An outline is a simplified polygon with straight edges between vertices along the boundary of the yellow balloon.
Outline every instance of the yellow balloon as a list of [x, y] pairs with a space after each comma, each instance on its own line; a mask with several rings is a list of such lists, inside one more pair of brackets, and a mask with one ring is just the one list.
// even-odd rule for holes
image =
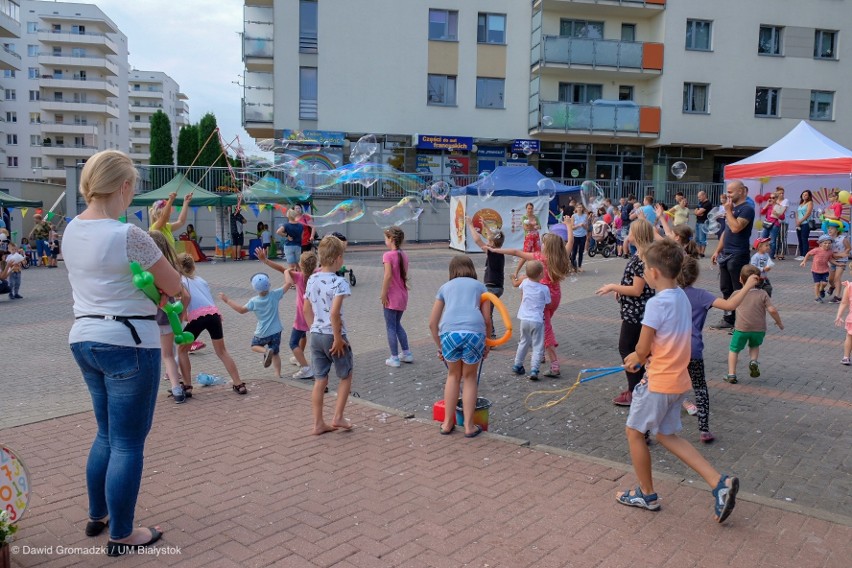
[[841, 204], [849, 204], [850, 202], [850, 192], [845, 190], [839, 192], [838, 198]]
[[763, 221], [761, 220], [756, 220], [754, 223], [754, 228], [759, 231], [762, 230], [763, 226]]

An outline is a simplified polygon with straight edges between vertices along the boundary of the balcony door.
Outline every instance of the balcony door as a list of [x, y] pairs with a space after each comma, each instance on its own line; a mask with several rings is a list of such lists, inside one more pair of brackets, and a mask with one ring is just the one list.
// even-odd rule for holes
[[569, 83], [559, 83], [559, 101], [562, 102], [586, 104], [598, 99], [602, 98], [603, 85], [599, 84]]

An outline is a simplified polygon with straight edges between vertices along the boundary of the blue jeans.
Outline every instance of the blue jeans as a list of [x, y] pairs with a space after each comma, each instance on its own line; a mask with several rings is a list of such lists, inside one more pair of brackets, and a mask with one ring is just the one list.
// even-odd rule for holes
[[50, 256], [50, 246], [49, 241], [41, 239], [36, 240], [36, 247], [39, 260], [40, 259], [45, 256]]
[[804, 256], [809, 250], [809, 243], [810, 227], [809, 223], [806, 221], [796, 228], [798, 240], [798, 248], [800, 256]]
[[697, 222], [696, 225], [695, 236], [695, 240], [696, 244], [702, 247], [706, 246], [707, 242], [707, 230], [705, 222]]
[[402, 348], [403, 352], [409, 352], [409, 345], [407, 335], [401, 324], [401, 319], [404, 312], [400, 310], [395, 310], [387, 308], [383, 308], [389, 347], [393, 357], [398, 357], [398, 350], [397, 343]]
[[94, 342], [79, 342], [71, 344], [71, 351], [81, 371], [91, 396], [98, 430], [88, 457], [86, 473], [89, 502], [89, 518], [97, 520], [109, 515], [110, 538], [114, 540], [128, 537], [133, 531], [134, 512], [142, 477], [144, 444], [151, 427], [158, 387], [161, 356], [161, 349], [146, 349], [111, 345]]
[[777, 223], [769, 227], [764, 226], [761, 233], [762, 238], [770, 237], [770, 256], [774, 259], [776, 255], [776, 251], [778, 242], [778, 237], [780, 229], [780, 225]]

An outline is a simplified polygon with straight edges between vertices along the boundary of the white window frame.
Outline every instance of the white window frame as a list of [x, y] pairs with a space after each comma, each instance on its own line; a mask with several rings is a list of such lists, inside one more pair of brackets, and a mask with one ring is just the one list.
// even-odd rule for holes
[[[499, 78], [477, 77], [476, 90], [476, 108], [489, 109], [505, 109], [505, 78]], [[499, 100], [494, 102], [500, 104], [485, 104], [489, 102], [483, 98], [492, 89], [498, 86], [497, 81], [500, 85], [500, 91]]]
[[18, 161], [18, 157], [14, 156], [7, 156], [7, 167], [13, 168], [17, 168], [19, 166]]
[[[762, 56], [783, 56], [783, 44], [784, 26], [764, 25], [759, 26], [758, 49], [758, 54]], [[763, 34], [764, 30], [768, 30], [770, 33], [770, 37], [771, 51], [762, 51], [761, 35]]]
[[[703, 83], [684, 82], [684, 97], [682, 111], [687, 114], [710, 114], [710, 109], [709, 99], [710, 97], [710, 84]], [[704, 97], [705, 105], [705, 109], [695, 109], [691, 103], [695, 96], [695, 92], [698, 87], [704, 88], [705, 92]]]
[[[755, 94], [755, 117], [775, 118], [779, 117], [780, 97], [781, 89], [772, 87], [757, 87]], [[761, 91], [767, 91], [766, 101], [767, 113], [762, 113], [758, 111], [758, 99]], [[772, 111], [774, 106], [774, 113]]]
[[[713, 25], [713, 21], [709, 20], [689, 19], [687, 20], [685, 49], [691, 51], [712, 51]], [[697, 46], [696, 42], [698, 26], [706, 24], [708, 28], [707, 41], [707, 47]]]
[[[835, 108], [834, 101], [835, 92], [831, 91], [811, 90], [810, 99], [810, 109], [809, 116], [810, 120], [833, 121], [834, 119], [833, 113]], [[821, 103], [816, 99], [827, 94], [830, 98], [829, 105], [827, 113], [820, 113], [815, 112], [815, 106]]]
[[[479, 12], [477, 20], [477, 43], [483, 44], [502, 45], [507, 45], [507, 15], [501, 13]], [[492, 30], [491, 25], [492, 20], [502, 19], [502, 38], [498, 41], [491, 39]]]
[[[603, 84], [593, 83], [563, 82], [558, 83], [558, 101], [573, 104], [588, 104], [597, 99], [603, 97]], [[579, 88], [583, 95], [578, 98], [581, 100], [575, 100], [574, 93]], [[596, 90], [599, 96], [590, 95], [589, 91], [593, 89]], [[566, 100], [561, 94], [566, 91], [571, 95]]]
[[[457, 106], [457, 77], [451, 75], [429, 74], [427, 77], [427, 105], [434, 106]], [[433, 86], [441, 88], [433, 88]]]
[[29, 100], [32, 101], [39, 101], [40, 99], [40, 91], [38, 90], [29, 90]]
[[[815, 29], [814, 50], [814, 59], [837, 60], [838, 31], [835, 30]], [[821, 49], [821, 46], [825, 37], [831, 35], [831, 46], [830, 53], [826, 56]]]
[[17, 134], [7, 134], [7, 145], [14, 145], [14, 146], [18, 145], [18, 138]]
[[29, 44], [27, 47], [27, 55], [30, 57], [37, 57], [39, 54], [40, 47], [36, 44]]
[[5, 100], [8, 101], [15, 101], [16, 99], [16, 90], [14, 89], [4, 89]]
[[[585, 20], [570, 18], [562, 18], [560, 21], [559, 33], [561, 37], [568, 37], [582, 39], [603, 39], [605, 25], [605, 21], [599, 21]], [[566, 26], [571, 27], [567, 34], [562, 32]]]
[[31, 157], [31, 168], [34, 169], [42, 169], [43, 167], [43, 161], [42, 157]]
[[[434, 41], [443, 41], [458, 42], [458, 10], [436, 9], [429, 9], [428, 34], [428, 39]], [[439, 36], [434, 36], [432, 32], [433, 14], [444, 14], [446, 19], [444, 26], [444, 33]], [[441, 24], [441, 22], [436, 22], [436, 24]]]

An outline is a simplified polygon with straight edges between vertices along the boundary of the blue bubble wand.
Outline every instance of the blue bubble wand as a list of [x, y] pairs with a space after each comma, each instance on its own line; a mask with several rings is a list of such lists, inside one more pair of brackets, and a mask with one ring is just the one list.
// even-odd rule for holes
[[[581, 369], [574, 384], [562, 389], [550, 390], [540, 390], [529, 393], [525, 399], [525, 406], [527, 410], [534, 411], [553, 407], [567, 399], [580, 384], [624, 371], [625, 369], [624, 365], [618, 366]], [[530, 406], [530, 399], [539, 395], [562, 395], [558, 398], [554, 398], [536, 406]]]

